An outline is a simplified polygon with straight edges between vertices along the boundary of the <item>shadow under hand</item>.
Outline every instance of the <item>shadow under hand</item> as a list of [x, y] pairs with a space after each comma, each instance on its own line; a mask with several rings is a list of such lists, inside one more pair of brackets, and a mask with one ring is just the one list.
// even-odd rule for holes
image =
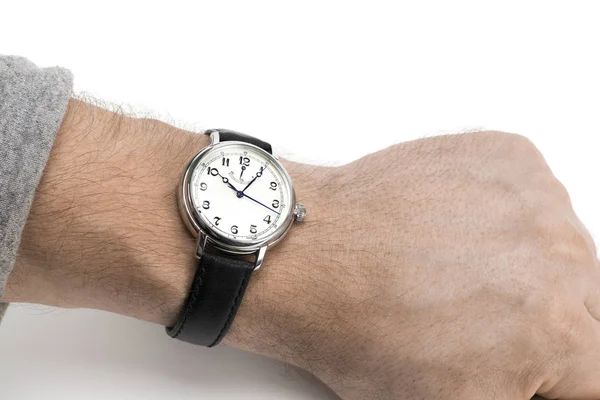
[[12, 391], [14, 398], [45, 399], [42, 395], [36, 397], [29, 382], [36, 382], [35, 393], [51, 393], [61, 399], [80, 398], [82, 394], [106, 392], [124, 398], [163, 399], [165, 395], [183, 400], [203, 398], [252, 399], [288, 399], [292, 400], [339, 399], [332, 391], [311, 375], [294, 367], [263, 357], [223, 346], [211, 349], [198, 347], [170, 339], [160, 326], [104, 312], [92, 310], [65, 310], [39, 306], [13, 304], [8, 311], [0, 331], [0, 352], [2, 359], [0, 374], [14, 385]]

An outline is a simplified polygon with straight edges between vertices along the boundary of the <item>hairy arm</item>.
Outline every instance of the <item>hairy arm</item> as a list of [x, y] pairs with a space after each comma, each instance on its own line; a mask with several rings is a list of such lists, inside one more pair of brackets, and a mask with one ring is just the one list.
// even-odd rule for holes
[[[185, 166], [195, 154], [208, 144], [207, 137], [178, 129], [156, 120], [132, 118], [97, 107], [78, 100], [71, 100], [38, 189], [23, 235], [16, 264], [7, 284], [3, 301], [38, 303], [56, 306], [100, 309], [168, 326], [174, 323], [190, 289], [195, 270], [196, 262], [193, 256], [196, 243], [180, 219], [175, 193]], [[308, 243], [301, 227], [286, 241], [268, 252], [264, 267], [252, 280], [236, 322], [225, 342], [239, 347], [256, 348], [259, 344], [247, 339], [264, 335], [259, 329], [270, 318], [263, 309], [281, 301], [285, 290], [285, 277], [300, 264], [298, 253]], [[328, 169], [301, 165], [284, 161], [289, 172], [298, 185], [298, 197], [311, 203], [308, 180], [318, 180]]]
[[203, 146], [203, 138], [184, 133], [176, 135], [166, 125], [153, 121], [131, 119], [72, 99], [55, 142], [24, 231], [16, 265], [9, 280], [5, 296], [7, 300], [40, 303], [66, 307], [86, 307], [108, 310], [163, 324], [170, 322], [180, 305], [190, 280], [193, 263], [185, 249], [191, 241], [178, 223], [173, 197], [172, 185], [176, 182], [177, 170], [194, 149]]
[[[296, 185], [298, 197], [310, 211], [310, 217], [267, 254], [264, 267], [255, 275], [225, 343], [299, 365], [318, 376], [345, 399], [471, 399], [526, 400], [537, 394], [556, 399], [597, 399], [600, 395], [600, 280], [595, 244], [573, 211], [567, 192], [554, 176], [535, 147], [522, 136], [491, 132], [437, 137], [397, 145], [338, 168], [321, 168], [283, 161]], [[207, 144], [207, 139], [157, 121], [130, 118], [73, 100], [60, 130], [29, 215], [16, 264], [2, 300], [102, 309], [164, 325], [173, 324], [188, 292], [194, 272], [194, 240], [180, 221], [174, 192], [187, 161]]]

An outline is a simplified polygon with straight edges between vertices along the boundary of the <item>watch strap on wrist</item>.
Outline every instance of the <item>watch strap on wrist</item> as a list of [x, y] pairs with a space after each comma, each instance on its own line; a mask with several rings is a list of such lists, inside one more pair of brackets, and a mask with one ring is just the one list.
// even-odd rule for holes
[[225, 129], [216, 129], [219, 133], [219, 138], [220, 142], [231, 141], [239, 141], [249, 143], [258, 147], [266, 151], [270, 154], [272, 154], [272, 146], [268, 143], [249, 135], [234, 131]]
[[[245, 261], [232, 255], [222, 253], [213, 248], [209, 249], [205, 248], [198, 263], [192, 287], [176, 323], [173, 327], [166, 327], [169, 336], [190, 343], [210, 347], [217, 345], [223, 338], [231, 326], [242, 300], [252, 274], [256, 267], [256, 262]], [[238, 141], [249, 143], [258, 147], [272, 154], [272, 148], [270, 144], [254, 137], [226, 129], [217, 129], [204, 132], [208, 134], [219, 132], [219, 142]]]
[[214, 253], [204, 252], [199, 262], [190, 293], [175, 325], [165, 329], [170, 336], [189, 343], [210, 347], [217, 345], [229, 330], [240, 304], [255, 266], [252, 262], [237, 259], [230, 256]]

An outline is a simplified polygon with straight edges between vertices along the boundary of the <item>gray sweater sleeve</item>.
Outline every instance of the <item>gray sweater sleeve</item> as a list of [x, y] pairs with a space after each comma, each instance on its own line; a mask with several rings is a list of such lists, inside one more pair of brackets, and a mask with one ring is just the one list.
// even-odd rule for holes
[[[57, 67], [40, 69], [30, 62], [23, 58], [0, 55], [0, 295], [2, 294], [7, 280], [15, 261], [22, 232], [31, 206], [35, 191], [45, 166], [55, 137], [65, 113], [72, 90], [72, 77], [69, 71]], [[0, 319], [6, 308], [6, 304], [0, 303]]]

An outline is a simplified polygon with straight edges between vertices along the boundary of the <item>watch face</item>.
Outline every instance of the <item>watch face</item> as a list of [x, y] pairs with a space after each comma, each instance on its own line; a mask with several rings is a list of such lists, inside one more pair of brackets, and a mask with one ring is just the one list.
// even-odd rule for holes
[[279, 162], [271, 155], [258, 147], [240, 142], [223, 142], [208, 148], [197, 155], [190, 165], [188, 172], [187, 188], [190, 211], [198, 227], [212, 239], [234, 246], [246, 247], [266, 243], [280, 236], [291, 222], [294, 203], [293, 188], [289, 177]]

